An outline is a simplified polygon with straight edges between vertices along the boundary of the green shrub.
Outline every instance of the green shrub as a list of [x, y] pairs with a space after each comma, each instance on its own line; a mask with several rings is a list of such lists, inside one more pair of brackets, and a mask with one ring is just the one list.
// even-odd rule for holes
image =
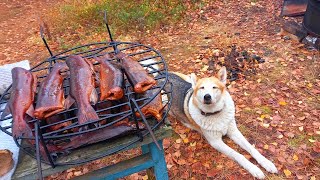
[[62, 34], [68, 31], [77, 31], [84, 28], [86, 32], [98, 32], [104, 28], [103, 15], [104, 10], [107, 10], [109, 23], [111, 27], [112, 32], [117, 33], [128, 33], [140, 31], [153, 30], [160, 27], [176, 23], [185, 17], [186, 12], [188, 8], [198, 8], [203, 6], [203, 2], [199, 0], [134, 0], [83, 0], [68, 0], [59, 4], [48, 16], [50, 22], [53, 23], [53, 28], [56, 34]]

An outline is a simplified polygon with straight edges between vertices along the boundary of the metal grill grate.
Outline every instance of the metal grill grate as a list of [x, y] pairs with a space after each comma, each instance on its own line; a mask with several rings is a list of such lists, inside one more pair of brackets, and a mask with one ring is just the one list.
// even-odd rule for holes
[[[123, 100], [115, 101], [99, 101], [93, 106], [100, 119], [88, 122], [84, 124], [78, 124], [77, 115], [78, 108], [74, 106], [53, 116], [59, 119], [59, 121], [51, 123], [33, 118], [27, 122], [33, 129], [34, 137], [20, 137], [14, 138], [19, 147], [28, 154], [37, 159], [39, 171], [39, 177], [42, 178], [41, 169], [41, 162], [49, 164], [53, 167], [61, 165], [68, 165], [88, 162], [117, 152], [139, 141], [142, 141], [144, 136], [149, 134], [153, 135], [153, 130], [163, 124], [166, 118], [171, 105], [171, 98], [172, 86], [168, 81], [167, 66], [161, 54], [152, 47], [137, 43], [127, 42], [114, 42], [109, 31], [111, 42], [98, 42], [75, 47], [54, 55], [49, 48], [41, 32], [41, 35], [48, 50], [51, 56], [31, 69], [29, 70], [37, 76], [38, 85], [37, 92], [38, 92], [40, 84], [50, 72], [54, 64], [58, 62], [64, 62], [69, 55], [79, 55], [94, 63], [94, 68], [99, 68], [100, 64], [94, 61], [94, 57], [102, 56], [108, 53], [113, 53], [124, 52], [140, 63], [157, 82], [157, 85], [148, 90], [152, 95], [148, 97], [137, 94], [132, 90], [132, 86], [124, 75], [124, 82], [123, 86], [125, 93]], [[111, 149], [101, 156], [97, 157], [92, 157], [85, 160], [79, 160], [71, 162], [65, 162], [57, 161], [61, 156], [65, 156], [67, 151], [72, 151], [73, 147], [68, 148], [61, 151], [57, 150], [51, 151], [50, 146], [70, 143], [75, 138], [79, 138], [86, 133], [103, 132], [111, 131], [115, 124], [127, 120], [135, 122], [135, 124], [142, 123], [148, 128], [144, 129], [137, 128], [132, 131], [120, 133], [116, 135], [135, 134], [136, 138], [124, 145]], [[162, 103], [164, 107], [162, 111], [162, 120], [157, 121], [152, 117], [146, 117], [142, 114], [141, 109], [152, 101], [158, 95], [163, 96]], [[64, 80], [63, 84], [65, 99], [69, 94], [69, 90], [70, 78], [68, 75]], [[8, 102], [6, 98], [10, 95], [11, 85], [0, 98], [0, 106]], [[12, 126], [0, 126], [1, 130], [12, 136], [9, 130], [13, 127]], [[53, 126], [69, 123], [64, 127], [56, 130], [52, 130]], [[113, 137], [107, 135], [97, 141], [102, 141]], [[11, 114], [0, 121], [4, 121], [12, 119]], [[104, 120], [105, 124], [98, 126], [95, 125]], [[85, 126], [89, 126], [89, 129], [81, 129]], [[83, 146], [91, 144], [89, 143], [80, 144]], [[139, 117], [135, 116], [137, 112], [141, 115]], [[40, 153], [42, 147], [45, 153]], [[99, 87], [96, 89], [99, 95]], [[116, 58], [111, 61], [118, 61]], [[35, 98], [34, 107], [37, 100]]]

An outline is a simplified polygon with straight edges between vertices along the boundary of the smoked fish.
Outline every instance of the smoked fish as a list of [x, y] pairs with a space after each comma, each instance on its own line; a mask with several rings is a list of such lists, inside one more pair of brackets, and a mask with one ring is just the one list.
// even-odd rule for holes
[[[162, 114], [163, 106], [162, 102], [161, 93], [159, 93], [151, 102], [144, 106], [141, 110], [142, 112], [146, 117], [151, 116], [155, 117], [158, 120], [156, 121], [160, 121], [162, 118]], [[143, 95], [143, 97], [150, 97], [154, 96], [154, 90], [147, 90]], [[140, 117], [140, 115], [137, 111], [136, 115], [139, 117]]]
[[134, 88], [134, 92], [139, 93], [143, 93], [149, 89], [154, 85], [156, 84], [156, 83], [155, 79], [149, 76], [146, 70], [142, 67], [140, 63], [132, 59], [131, 57], [124, 53], [121, 52], [117, 54], [115, 56], [121, 60], [121, 64], [124, 69], [127, 76], [129, 80], [132, 84]]
[[51, 72], [50, 73], [44, 80], [41, 84], [40, 87], [39, 91], [37, 95], [37, 101], [34, 116], [39, 119], [44, 119], [64, 110], [65, 108], [65, 101], [63, 85], [64, 76], [60, 72], [66, 71], [69, 67], [65, 64], [67, 63], [63, 63], [59, 62], [61, 63], [56, 63], [53, 67]]
[[123, 85], [123, 74], [120, 69], [120, 68], [110, 62], [111, 58], [109, 54], [107, 54], [101, 58], [96, 58], [96, 59], [100, 64], [100, 90], [101, 94], [100, 96], [100, 100], [118, 100], [122, 98], [124, 94], [124, 91], [122, 87]]
[[1, 118], [2, 118], [11, 113], [13, 120], [12, 131], [13, 137], [33, 137], [32, 129], [26, 121], [31, 119], [34, 115], [34, 109], [33, 105], [35, 94], [37, 82], [36, 77], [29, 71], [23, 68], [16, 67], [12, 69], [12, 81], [13, 79], [11, 91], [10, 98], [3, 113], [2, 112]]
[[100, 119], [93, 108], [90, 103], [95, 104], [97, 103], [98, 99], [97, 93], [95, 89], [94, 71], [93, 66], [90, 62], [80, 56], [76, 55], [71, 55], [65, 60], [69, 68], [70, 74], [70, 89], [69, 98], [74, 99], [77, 105], [78, 109], [78, 113], [77, 115], [79, 124], [83, 124], [87, 122]]

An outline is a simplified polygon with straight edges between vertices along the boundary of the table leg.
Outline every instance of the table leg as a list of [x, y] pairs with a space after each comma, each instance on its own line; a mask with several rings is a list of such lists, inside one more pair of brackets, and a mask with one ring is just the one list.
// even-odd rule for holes
[[158, 140], [160, 147], [161, 145], [162, 150], [160, 151], [154, 142], [149, 144], [149, 148], [152, 158], [155, 163], [154, 169], [154, 173], [157, 180], [168, 180], [168, 174], [165, 159], [163, 147], [162, 142], [162, 140], [160, 140], [159, 142]]

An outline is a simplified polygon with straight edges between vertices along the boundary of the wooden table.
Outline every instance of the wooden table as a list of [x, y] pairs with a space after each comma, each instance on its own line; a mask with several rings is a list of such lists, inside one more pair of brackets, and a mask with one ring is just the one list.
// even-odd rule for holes
[[[147, 135], [142, 142], [138, 142], [122, 150], [126, 150], [134, 148], [142, 148], [142, 154], [135, 157], [118, 163], [114, 165], [107, 166], [76, 178], [77, 179], [116, 179], [147, 169], [152, 168], [156, 179], [163, 180], [168, 180], [168, 175], [164, 155], [164, 150], [161, 151], [157, 148], [150, 135]], [[58, 162], [69, 162], [80, 159], [83, 160], [87, 159], [93, 156], [98, 156], [115, 147], [124, 145], [133, 140], [133, 138], [137, 138], [137, 136], [126, 136], [110, 142], [102, 142], [82, 148], [75, 150], [67, 156], [59, 158]], [[19, 161], [15, 172], [12, 179], [37, 179], [37, 161], [28, 155], [20, 151]], [[60, 172], [78, 166], [76, 165], [66, 165], [53, 168], [49, 165], [42, 163], [42, 173], [44, 177]], [[162, 139], [172, 136], [172, 128], [164, 126], [154, 132], [157, 139], [162, 148]]]

